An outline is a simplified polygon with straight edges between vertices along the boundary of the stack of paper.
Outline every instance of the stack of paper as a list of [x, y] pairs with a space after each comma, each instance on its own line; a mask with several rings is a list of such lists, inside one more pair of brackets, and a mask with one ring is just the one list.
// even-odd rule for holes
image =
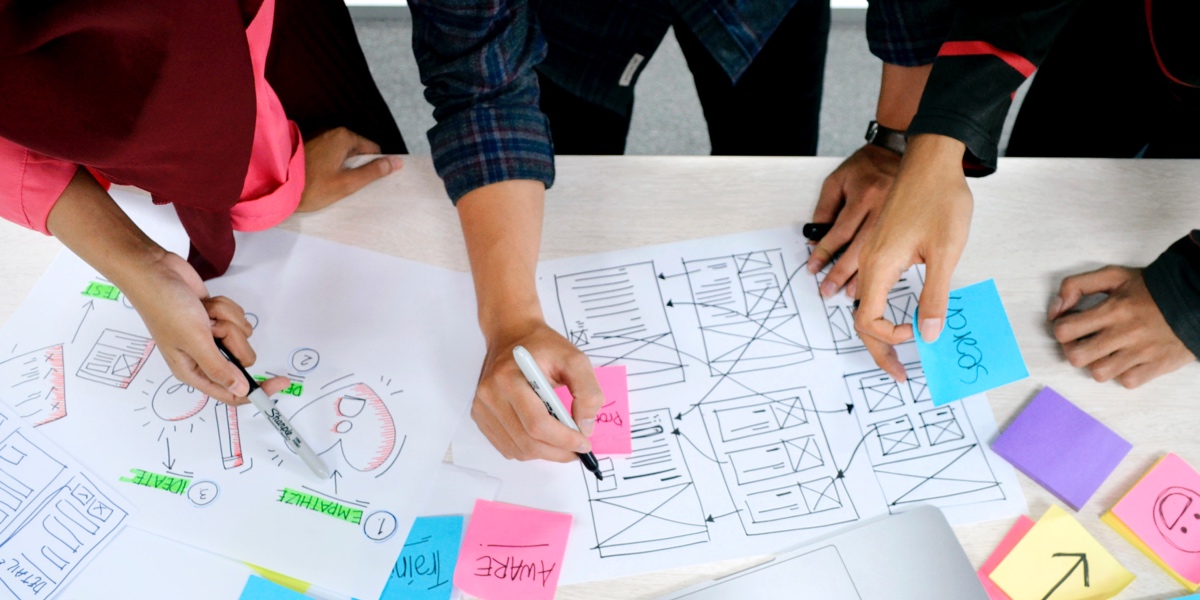
[[1200, 492], [1200, 475], [1180, 457], [1174, 454], [1168, 454], [1158, 461], [1101, 519], [1193, 593], [1200, 588]]

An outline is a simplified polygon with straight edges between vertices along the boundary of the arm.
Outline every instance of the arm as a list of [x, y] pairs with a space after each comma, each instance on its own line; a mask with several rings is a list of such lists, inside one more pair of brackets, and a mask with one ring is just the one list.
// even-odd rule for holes
[[965, 180], [964, 167], [978, 163], [981, 175], [994, 170], [997, 143], [1014, 92], [1044, 58], [1058, 32], [1069, 17], [1079, 0], [1011, 0], [967, 3], [955, 13], [954, 24], [933, 65], [916, 114], [909, 127], [909, 146], [877, 223], [859, 256], [861, 305], [855, 316], [856, 328], [876, 363], [899, 381], [906, 376], [892, 346], [913, 338], [911, 326], [893, 324], [884, 317], [887, 295], [904, 269], [915, 263], [926, 263], [926, 281], [919, 303], [920, 322], [916, 324], [923, 340], [936, 341], [944, 325], [952, 274], [966, 243], [974, 201]]
[[[590, 434], [603, 399], [587, 358], [544, 322], [535, 283], [545, 189], [553, 183], [554, 170], [548, 123], [538, 105], [537, 80], [533, 68], [545, 55], [545, 43], [536, 29], [528, 3], [521, 0], [413, 0], [414, 50], [437, 124], [428, 132], [435, 165], [459, 211], [479, 304], [479, 318], [488, 348], [471, 416], [495, 447], [508, 458], [568, 461], [591, 447], [585, 436]], [[518, 343], [528, 348], [553, 383], [568, 385], [575, 399], [572, 410], [583, 436], [552, 419], [517, 368], [511, 350]]]
[[[235, 404], [245, 403], [248, 386], [238, 370], [221, 355], [213, 342], [213, 337], [221, 338], [245, 365], [253, 364], [255, 356], [247, 341], [252, 331], [240, 307], [225, 297], [210, 297], [196, 272], [181, 258], [164, 250], [150, 239], [130, 220], [86, 171], [80, 168], [50, 210], [46, 226], [60, 241], [119, 288], [127, 296], [146, 324], [160, 352], [178, 379], [220, 401]], [[275, 377], [262, 385], [269, 395], [287, 386], [287, 378]]]

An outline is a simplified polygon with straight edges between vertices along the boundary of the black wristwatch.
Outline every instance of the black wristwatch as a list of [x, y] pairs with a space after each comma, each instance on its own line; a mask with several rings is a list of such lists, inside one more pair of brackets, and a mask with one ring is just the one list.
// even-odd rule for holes
[[870, 144], [878, 146], [892, 151], [903, 156], [906, 148], [906, 132], [892, 129], [881, 125], [876, 121], [872, 120], [865, 135], [865, 140]]

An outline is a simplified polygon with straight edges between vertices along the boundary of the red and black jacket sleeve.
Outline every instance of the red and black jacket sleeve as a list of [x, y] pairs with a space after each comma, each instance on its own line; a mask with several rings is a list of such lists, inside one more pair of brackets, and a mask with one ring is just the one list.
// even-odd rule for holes
[[994, 173], [1002, 128], [1016, 90], [1036, 69], [1044, 59], [1058, 33], [1082, 0], [972, 0], [961, 5], [956, 12], [950, 33], [940, 49], [924, 91], [919, 109], [908, 130], [909, 135], [928, 133], [944, 135], [960, 140], [968, 146], [963, 166], [968, 175], [979, 176]]
[[1193, 230], [1189, 235], [1177, 241], [1144, 270], [1144, 280], [1152, 297], [1175, 334], [1195, 356], [1200, 357], [1200, 230]]

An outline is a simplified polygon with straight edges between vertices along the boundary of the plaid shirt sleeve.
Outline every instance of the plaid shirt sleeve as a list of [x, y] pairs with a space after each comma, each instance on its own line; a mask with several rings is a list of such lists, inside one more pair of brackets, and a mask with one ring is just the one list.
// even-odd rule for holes
[[869, 0], [866, 24], [869, 49], [877, 57], [886, 63], [906, 67], [922, 66], [933, 62], [942, 43], [950, 32], [958, 4], [957, 0]]
[[540, 109], [537, 78], [533, 68], [545, 57], [546, 45], [537, 28], [527, 0], [409, 0], [413, 16], [413, 46], [427, 100], [433, 105], [436, 124], [428, 133], [435, 166], [454, 203], [470, 191], [492, 183], [518, 179], [538, 180], [550, 187], [554, 178], [553, 154], [548, 121]]

